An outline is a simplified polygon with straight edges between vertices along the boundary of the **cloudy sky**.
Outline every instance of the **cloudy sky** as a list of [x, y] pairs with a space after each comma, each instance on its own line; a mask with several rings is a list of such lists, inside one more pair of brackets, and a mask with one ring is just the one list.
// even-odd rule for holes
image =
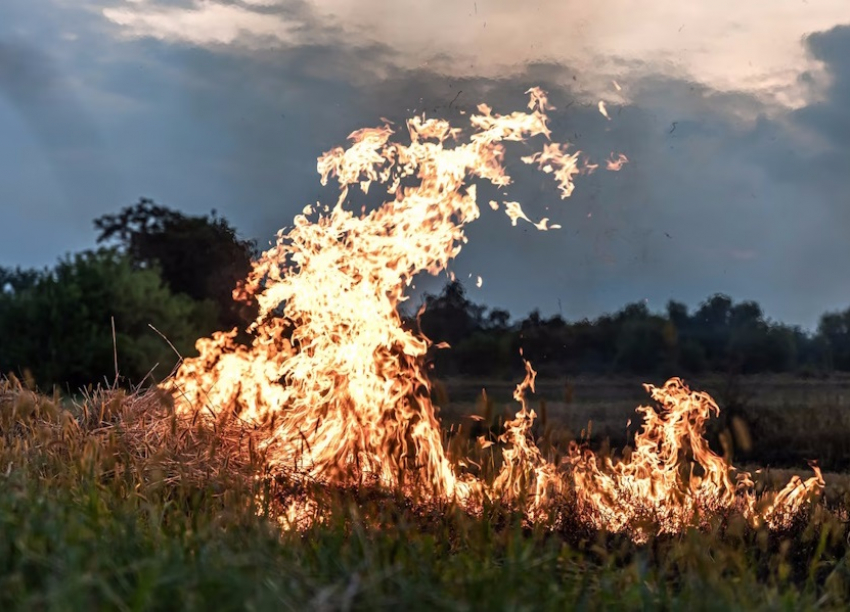
[[[585, 0], [394, 0], [1, 0], [0, 17], [0, 265], [45, 266], [66, 253], [94, 246], [93, 218], [146, 197], [193, 214], [216, 209], [247, 235], [265, 243], [308, 203], [333, 198], [318, 182], [314, 160], [357, 128], [424, 112], [462, 123], [480, 101], [506, 112], [520, 108], [526, 88], [538, 84], [551, 93], [553, 139], [571, 142], [598, 160], [617, 150], [632, 160], [621, 172], [579, 177], [574, 195], [564, 201], [542, 176], [520, 173], [510, 193], [534, 217], [548, 216], [564, 229], [543, 233], [518, 226], [485, 206], [453, 271], [460, 277], [482, 275], [483, 287], [468, 286], [472, 298], [523, 315], [534, 308], [572, 318], [593, 316], [639, 299], [660, 310], [670, 297], [694, 305], [715, 291], [760, 302], [770, 317], [811, 328], [822, 311], [850, 307], [850, 8], [845, 0]], [[597, 111], [598, 100], [606, 100], [610, 122]]]

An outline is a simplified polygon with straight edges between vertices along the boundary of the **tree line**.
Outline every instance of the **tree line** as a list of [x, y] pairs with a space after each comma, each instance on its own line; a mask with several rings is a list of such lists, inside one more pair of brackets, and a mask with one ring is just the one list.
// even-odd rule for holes
[[[118, 373], [124, 383], [146, 384], [166, 377], [182, 356], [192, 355], [195, 340], [218, 330], [245, 330], [256, 315], [256, 306], [234, 301], [231, 292], [247, 274], [257, 253], [255, 242], [241, 238], [227, 220], [215, 214], [191, 216], [163, 207], [146, 198], [135, 205], [94, 220], [97, 248], [61, 258], [54, 267], [41, 270], [0, 268], [0, 372], [29, 378], [44, 390], [57, 385], [72, 393], [90, 384], [113, 383]], [[437, 343], [447, 342], [452, 350], [432, 349], [429, 359], [438, 376], [514, 377], [522, 371], [521, 352], [544, 377], [582, 373], [664, 375], [716, 372], [746, 374], [769, 372], [811, 374], [850, 370], [850, 309], [824, 315], [815, 334], [767, 319], [757, 302], [735, 302], [726, 295], [713, 295], [691, 312], [682, 302], [670, 301], [664, 312], [651, 312], [644, 303], [630, 304], [612, 314], [570, 322], [560, 316], [544, 317], [537, 311], [515, 322], [507, 311], [472, 303], [459, 282], [450, 282], [438, 295], [426, 295], [424, 312], [405, 321]]]
[[627, 305], [618, 311], [591, 319], [569, 322], [559, 315], [544, 318], [537, 310], [518, 322], [511, 322], [508, 311], [487, 308], [469, 300], [462, 285], [456, 281], [446, 285], [440, 294], [425, 296], [425, 308], [417, 322], [425, 334], [434, 341], [448, 343], [452, 350], [432, 350], [432, 360], [435, 371], [442, 376], [472, 376], [515, 377], [522, 369], [522, 358], [529, 359], [542, 376], [558, 376], [585, 373], [671, 376], [714, 372], [727, 374], [794, 373], [801, 375], [821, 375], [836, 371], [850, 371], [850, 310], [824, 314], [815, 333], [767, 319], [759, 305], [752, 301], [735, 302], [723, 293], [711, 296], [691, 312], [684, 303], [669, 301], [664, 312], [653, 312], [642, 302]]

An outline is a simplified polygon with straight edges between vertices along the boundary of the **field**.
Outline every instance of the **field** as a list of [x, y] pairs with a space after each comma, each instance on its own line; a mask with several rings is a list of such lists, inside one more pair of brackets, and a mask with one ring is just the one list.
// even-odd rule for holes
[[[594, 532], [577, 524], [531, 526], [508, 507], [488, 506], [480, 517], [471, 517], [450, 506], [417, 506], [408, 499], [366, 490], [328, 492], [324, 501], [335, 509], [330, 521], [299, 531], [284, 531], [268, 518], [269, 500], [289, 494], [285, 483], [257, 476], [258, 466], [231, 462], [229, 451], [213, 431], [172, 419], [170, 428], [152, 428], [154, 415], [168, 415], [168, 399], [158, 395], [128, 396], [116, 391], [99, 392], [69, 407], [57, 398], [42, 398], [12, 383], [3, 383], [0, 396], [0, 610], [47, 610], [193, 610], [504, 609], [508, 610], [642, 608], [697, 610], [764, 609], [844, 609], [850, 599], [850, 559], [847, 555], [845, 479], [834, 471], [826, 474], [828, 504], [814, 505], [795, 524], [781, 532], [748, 529], [735, 515], [718, 516], [706, 529], [654, 538], [641, 546], [622, 536]], [[820, 381], [753, 379], [739, 382], [735, 397], [747, 399], [740, 415], [754, 422], [750, 455], [782, 449], [782, 468], [806, 469], [795, 457], [829, 457], [838, 470], [844, 460], [838, 444], [848, 431], [841, 417], [849, 380]], [[541, 414], [541, 434], [555, 444], [585, 433], [591, 444], [604, 445], [604, 437], [626, 441], [625, 428], [636, 404], [647, 401], [636, 381], [579, 380], [541, 382], [536, 408]], [[490, 410], [495, 421], [509, 400], [510, 384], [486, 382], [491, 401], [476, 400], [483, 381], [451, 381], [436, 386], [435, 395], [443, 394], [448, 445], [473, 424], [465, 415]], [[704, 381], [720, 398], [725, 380]]]
[[[817, 379], [778, 375], [739, 377], [734, 378], [712, 375], [685, 381], [693, 388], [706, 391], [715, 398], [722, 410], [720, 418], [713, 421], [710, 429], [714, 437], [727, 427], [733, 435], [732, 457], [737, 464], [806, 469], [808, 460], [816, 460], [825, 471], [842, 472], [850, 470], [850, 376], [840, 375]], [[530, 406], [536, 409], [541, 426], [547, 426], [562, 440], [589, 438], [599, 444], [607, 439], [612, 447], [623, 448], [640, 426], [634, 409], [651, 401], [642, 384], [647, 382], [659, 385], [665, 381], [634, 378], [577, 377], [570, 379], [537, 381], [536, 392], [530, 399]], [[482, 413], [482, 388], [496, 416], [509, 417], [517, 408], [511, 396], [515, 383], [498, 380], [475, 381], [459, 379], [443, 381], [436, 385], [438, 403], [444, 407], [441, 415], [445, 422], [462, 424], [466, 415]], [[733, 419], [745, 428], [744, 432], [732, 425]]]

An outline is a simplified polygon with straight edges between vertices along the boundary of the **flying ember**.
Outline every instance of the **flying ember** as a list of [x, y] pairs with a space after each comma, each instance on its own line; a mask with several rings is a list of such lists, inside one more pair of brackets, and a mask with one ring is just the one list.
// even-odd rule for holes
[[[551, 142], [547, 111], [552, 110], [542, 89], [532, 88], [527, 109], [503, 115], [480, 103], [466, 132], [439, 118], [409, 118], [403, 136], [387, 124], [352, 132], [349, 145], [330, 150], [317, 159], [322, 185], [333, 179], [341, 191], [335, 204], [309, 206], [258, 260], [233, 297], [260, 305], [248, 347], [236, 342], [236, 329], [197, 341], [200, 357], [186, 360], [168, 384], [182, 413], [206, 419], [238, 419], [261, 434], [259, 445], [271, 473], [285, 474], [292, 482], [342, 488], [369, 487], [400, 493], [417, 503], [452, 502], [475, 514], [488, 498], [521, 508], [532, 522], [572, 509], [586, 525], [646, 539], [648, 523], [656, 533], [673, 533], [704, 522], [718, 511], [738, 510], [754, 525], [784, 526], [823, 485], [819, 470], [807, 481], [794, 480], [781, 492], [757, 497], [749, 474], [737, 470], [710, 450], [704, 436], [705, 424], [719, 409], [708, 395], [691, 391], [676, 378], [660, 388], [646, 386], [658, 408], [639, 407], [644, 421], [630, 456], [621, 460], [603, 458], [573, 443], [560, 465], [547, 459], [531, 435], [536, 413], [526, 405], [526, 392], [534, 390], [535, 373], [530, 362], [514, 396], [521, 407], [498, 441], [501, 465], [492, 479], [463, 470], [447, 453], [423, 360], [431, 341], [404, 325], [398, 309], [417, 273], [442, 273], [466, 244], [465, 226], [480, 217], [476, 184], [484, 181], [502, 189], [513, 182], [505, 169], [505, 141], [543, 141], [538, 151], [521, 159], [553, 177], [563, 199], [573, 193], [575, 176], [596, 169], [566, 143]], [[279, 517], [293, 529], [319, 518], [314, 500], [302, 497], [286, 503]], [[534, 222], [516, 201], [488, 202], [493, 211], [502, 208], [515, 226], [520, 220], [541, 230], [558, 229], [545, 218]], [[381, 190], [383, 203], [369, 212], [350, 205], [349, 190]], [[606, 168], [617, 172], [629, 160], [613, 153]], [[610, 120], [602, 102], [599, 111]]]

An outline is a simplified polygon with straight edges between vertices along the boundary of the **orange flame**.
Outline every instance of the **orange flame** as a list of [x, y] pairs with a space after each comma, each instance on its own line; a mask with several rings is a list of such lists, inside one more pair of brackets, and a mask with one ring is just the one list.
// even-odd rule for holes
[[[414, 117], [406, 122], [409, 145], [394, 141], [395, 131], [389, 124], [352, 132], [348, 148], [336, 147], [317, 159], [322, 185], [332, 178], [339, 182], [340, 197], [334, 206], [306, 206], [288, 232], [279, 231], [276, 244], [260, 256], [247, 280], [234, 291], [235, 298], [257, 301], [260, 313], [250, 330], [254, 335], [249, 347], [235, 343], [235, 332], [220, 332], [197, 342], [199, 357], [186, 360], [169, 383], [179, 410], [209, 419], [238, 418], [265, 433], [262, 443], [271, 470], [285, 472], [297, 481], [346, 486], [370, 485], [401, 492], [419, 502], [453, 500], [474, 513], [486, 496], [524, 507], [530, 520], [542, 519], [571, 499], [585, 521], [596, 527], [644, 536], [635, 526], [640, 516], [652, 516], [659, 532], [673, 532], [700, 521], [703, 513], [738, 506], [751, 519], [779, 527], [799, 510], [809, 495], [824, 486], [819, 474], [805, 482], [795, 482], [765, 503], [757, 504], [748, 474], [731, 481], [732, 467], [711, 452], [703, 436], [704, 422], [719, 409], [706, 394], [693, 393], [675, 378], [662, 388], [646, 387], [663, 409], [639, 408], [645, 422], [630, 460], [615, 462], [574, 446], [564, 467], [556, 466], [545, 458], [531, 436], [535, 413], [526, 406], [525, 392], [534, 390], [535, 371], [526, 361], [526, 377], [514, 394], [521, 408], [501, 437], [503, 463], [492, 483], [460, 472], [447, 458], [423, 360], [430, 341], [404, 327], [398, 311], [416, 274], [443, 272], [467, 240], [463, 228], [480, 216], [475, 178], [503, 188], [512, 182], [505, 170], [503, 142], [549, 136], [546, 92], [532, 87], [527, 111], [501, 115], [482, 103], [469, 119], [473, 130], [469, 138], [445, 120]], [[574, 176], [597, 168], [592, 163], [578, 167], [579, 152], [567, 153], [567, 146], [546, 141], [540, 151], [522, 159], [554, 177], [564, 199], [572, 194]], [[352, 185], [366, 193], [377, 183], [389, 198], [374, 210], [355, 213], [345, 208]], [[317, 508], [311, 499], [294, 501], [281, 513], [282, 523], [297, 528], [307, 523]], [[514, 226], [520, 218], [542, 230], [558, 228], [544, 219], [534, 224], [517, 202], [503, 202]]]
[[645, 537], [637, 518], [648, 520], [662, 532], [675, 533], [689, 525], [700, 524], [716, 512], [738, 508], [754, 525], [765, 520], [772, 527], [782, 527], [802, 506], [806, 499], [824, 487], [820, 471], [804, 483], [797, 478], [772, 499], [766, 499], [767, 506], [759, 513], [750, 475], [741, 471], [733, 484], [732, 477], [736, 469], [710, 450], [704, 434], [708, 419], [719, 414], [719, 408], [708, 394], [691, 391], [681, 380], [673, 378], [662, 387], [644, 386], [660, 407], [659, 411], [646, 405], [636, 410], [643, 415], [643, 429], [635, 436], [635, 448], [628, 461], [615, 462], [609, 458], [602, 459], [574, 445], [569, 458], [579, 512], [595, 526], [616, 532], [629, 531], [638, 538]]
[[606, 165], [606, 169], [610, 171], [618, 171], [622, 169], [625, 164], [629, 161], [626, 155], [621, 153], [616, 155], [613, 152], [608, 159]]
[[525, 395], [527, 390], [534, 391], [536, 373], [528, 361], [524, 361], [527, 377], [517, 386], [513, 398], [522, 405], [515, 418], [505, 424], [505, 432], [500, 438], [500, 442], [510, 445], [503, 452], [503, 463], [500, 471], [493, 484], [493, 492], [508, 502], [521, 501], [531, 521], [546, 517], [551, 509], [557, 509], [558, 502], [563, 499], [567, 489], [563, 475], [558, 473], [555, 465], [546, 460], [532, 438], [531, 429], [536, 416], [534, 410], [528, 410]]

